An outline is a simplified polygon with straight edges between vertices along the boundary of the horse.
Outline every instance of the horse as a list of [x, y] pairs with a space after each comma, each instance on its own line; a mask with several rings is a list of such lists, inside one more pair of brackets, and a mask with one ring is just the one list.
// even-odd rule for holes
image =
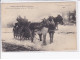
[[[31, 42], [33, 42], [34, 38], [35, 32], [40, 31], [42, 29], [42, 25], [40, 21], [40, 23], [36, 22], [34, 22], [30, 24], [29, 27], [29, 28], [31, 32]], [[38, 34], [40, 38], [40, 35], [42, 35], [41, 32], [40, 34]], [[42, 41], [41, 37], [40, 40], [41, 41]]]
[[43, 45], [46, 45], [46, 36], [48, 32], [50, 36], [50, 43], [54, 42], [53, 41], [53, 37], [55, 29], [55, 24], [52, 18], [50, 16], [51, 20], [50, 19], [46, 19], [44, 18], [42, 22], [38, 23], [31, 23], [29, 27], [30, 27], [31, 33], [31, 42], [33, 42], [35, 33], [35, 29], [36, 30], [38, 35], [39, 35], [40, 41], [42, 41], [42, 34], [43, 36]]
[[52, 15], [52, 17], [55, 23], [56, 28], [58, 31], [58, 24], [64, 25], [62, 24], [64, 24], [63, 19], [61, 15], [56, 16], [58, 17], [53, 17]]

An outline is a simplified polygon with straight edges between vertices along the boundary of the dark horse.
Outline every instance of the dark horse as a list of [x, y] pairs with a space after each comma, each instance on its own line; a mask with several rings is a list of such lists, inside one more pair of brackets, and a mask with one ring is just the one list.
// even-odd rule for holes
[[56, 29], [58, 29], [58, 24], [59, 24], [63, 25], [64, 23], [63, 24], [63, 19], [61, 15], [56, 16], [58, 17], [53, 17], [53, 19], [55, 23]]
[[[50, 43], [54, 42], [53, 41], [53, 37], [55, 29], [55, 25], [54, 21], [52, 17], [50, 17], [47, 19], [44, 18], [42, 22], [38, 23], [31, 23], [29, 27], [31, 31], [32, 35], [31, 36], [31, 42], [33, 42], [35, 33], [36, 30], [38, 35], [39, 35], [40, 41], [42, 41], [42, 34], [43, 36], [43, 45], [46, 45], [46, 36], [48, 32], [50, 36]], [[50, 19], [49, 20], [49, 18], [50, 18]]]

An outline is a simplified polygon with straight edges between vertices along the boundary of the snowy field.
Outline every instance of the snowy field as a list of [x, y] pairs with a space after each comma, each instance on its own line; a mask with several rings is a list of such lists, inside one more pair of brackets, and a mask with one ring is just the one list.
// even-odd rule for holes
[[47, 40], [47, 45], [42, 45], [42, 41], [40, 41], [38, 35], [35, 36], [34, 41], [32, 44], [31, 40], [20, 40], [22, 41], [14, 39], [13, 35], [12, 28], [2, 28], [2, 45], [3, 51], [73, 51], [74, 49], [74, 52], [77, 48], [77, 44], [76, 31], [76, 27], [74, 24], [73, 26], [67, 25], [63, 26], [65, 25], [59, 25], [59, 30], [56, 30], [54, 36], [52, 45], [51, 43], [50, 45], [49, 36], [47, 33], [46, 42]]

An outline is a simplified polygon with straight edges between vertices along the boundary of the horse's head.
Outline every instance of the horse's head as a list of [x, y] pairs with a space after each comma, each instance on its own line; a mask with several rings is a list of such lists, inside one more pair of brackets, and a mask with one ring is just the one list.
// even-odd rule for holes
[[44, 20], [43, 18], [41, 24], [44, 26], [48, 27], [49, 23], [49, 21], [48, 20], [44, 18]]
[[49, 18], [47, 19], [49, 23], [47, 24], [55, 24], [54, 19], [54, 17], [53, 16], [49, 16]]
[[44, 18], [42, 22], [42, 25], [48, 27], [50, 24], [55, 25], [54, 18], [53, 16], [49, 16], [49, 18], [47, 19]]
[[62, 25], [65, 23], [63, 23], [63, 19], [61, 15], [58, 15], [55, 19], [56, 22], [60, 22], [58, 23]]
[[51, 22], [53, 21], [54, 17], [53, 16], [49, 16], [48, 20]]

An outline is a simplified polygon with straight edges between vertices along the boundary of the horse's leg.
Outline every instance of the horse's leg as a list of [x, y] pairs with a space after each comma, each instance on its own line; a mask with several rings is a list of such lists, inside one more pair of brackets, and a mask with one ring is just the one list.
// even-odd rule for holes
[[53, 31], [51, 34], [51, 38], [50, 43], [53, 43]]
[[20, 34], [18, 33], [17, 35], [17, 39], [20, 39]]
[[13, 34], [14, 36], [15, 39], [15, 33]]
[[20, 41], [21, 39], [21, 34], [20, 36]]
[[51, 42], [51, 32], [49, 32], [50, 38], [50, 44]]
[[25, 36], [22, 35], [21, 38], [23, 40], [27, 39], [25, 37]]
[[58, 29], [58, 24], [57, 26], [57, 31]]
[[55, 26], [56, 26], [56, 30], [58, 30], [58, 23], [56, 23]]
[[16, 39], [19, 39], [19, 35], [20, 34], [16, 33]]
[[52, 38], [52, 34], [53, 33], [49, 32], [50, 38], [50, 43], [54, 42], [53, 41]]
[[22, 37], [23, 40], [26, 40], [25, 33], [23, 33], [21, 37]]
[[41, 42], [42, 40], [42, 34], [38, 34], [40, 39]]
[[19, 39], [18, 33], [16, 33], [16, 39]]
[[50, 33], [50, 43], [53, 43], [53, 38], [54, 32], [50, 32], [49, 35]]
[[16, 32], [14, 36], [15, 38], [16, 40], [17, 38], [17, 34]]
[[20, 40], [22, 40], [22, 34], [20, 34]]
[[43, 45], [46, 45], [46, 34], [43, 34]]
[[58, 30], [58, 25], [56, 25], [56, 30]]
[[31, 36], [31, 42], [33, 42], [34, 38], [34, 31], [33, 29]]
[[29, 36], [28, 39], [29, 41]]

